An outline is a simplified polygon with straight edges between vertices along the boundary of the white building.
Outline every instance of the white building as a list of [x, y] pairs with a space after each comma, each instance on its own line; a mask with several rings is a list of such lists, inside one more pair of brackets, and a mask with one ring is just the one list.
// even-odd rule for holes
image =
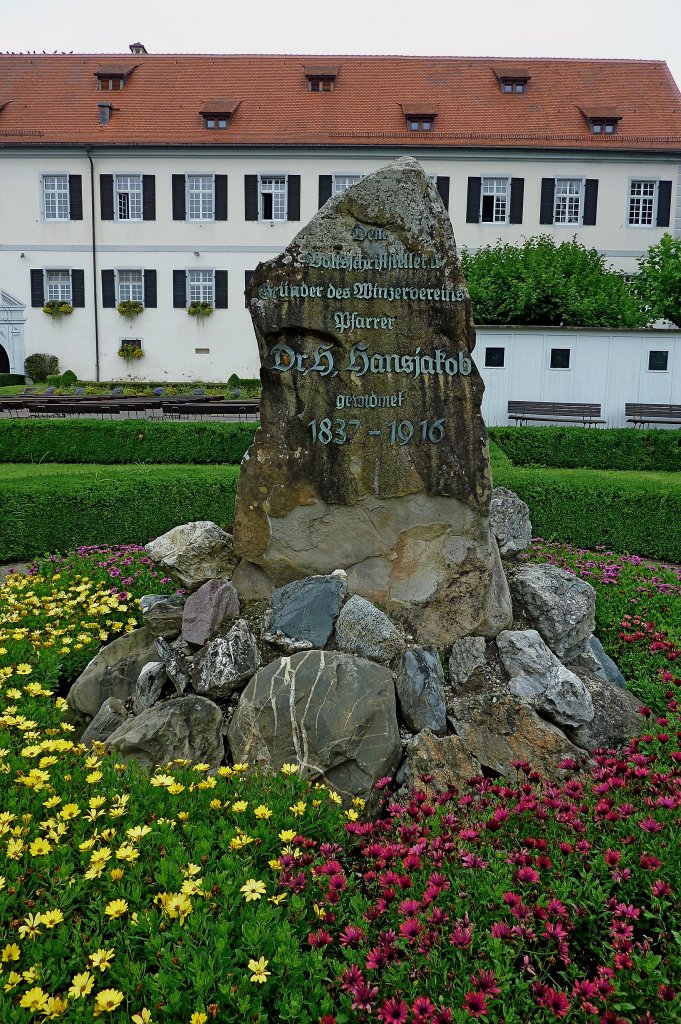
[[[121, 379], [131, 371], [116, 353], [125, 339], [140, 345], [145, 353], [133, 373], [148, 380], [226, 380], [229, 375], [257, 376], [257, 349], [243, 295], [245, 282], [256, 265], [280, 252], [328, 196], [401, 154], [415, 155], [435, 182], [451, 214], [458, 245], [472, 248], [544, 233], [596, 247], [616, 269], [635, 270], [637, 258], [666, 231], [681, 232], [681, 95], [663, 62], [474, 58], [151, 55], [136, 43], [127, 56], [0, 54], [0, 371], [22, 372], [25, 354], [48, 351], [84, 379]], [[74, 312], [57, 322], [42, 311], [50, 298], [71, 302]], [[116, 310], [121, 300], [141, 301], [145, 310], [130, 324]], [[205, 320], [186, 315], [193, 301], [208, 301], [215, 311]]]

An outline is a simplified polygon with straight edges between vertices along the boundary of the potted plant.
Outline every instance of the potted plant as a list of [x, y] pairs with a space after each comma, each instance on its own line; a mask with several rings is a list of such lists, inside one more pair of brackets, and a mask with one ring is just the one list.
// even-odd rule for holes
[[213, 312], [213, 305], [209, 302], [198, 301], [190, 303], [187, 309], [187, 314], [200, 320], [210, 316]]
[[133, 323], [136, 317], [144, 311], [144, 306], [141, 302], [134, 300], [124, 300], [119, 303], [117, 307], [118, 312], [129, 324]]
[[140, 345], [134, 344], [130, 342], [123, 342], [118, 350], [118, 355], [127, 363], [131, 363], [142, 358], [145, 355]]
[[43, 312], [52, 317], [56, 322], [60, 321], [63, 316], [70, 315], [73, 311], [73, 307], [70, 303], [59, 300], [48, 300], [43, 307]]

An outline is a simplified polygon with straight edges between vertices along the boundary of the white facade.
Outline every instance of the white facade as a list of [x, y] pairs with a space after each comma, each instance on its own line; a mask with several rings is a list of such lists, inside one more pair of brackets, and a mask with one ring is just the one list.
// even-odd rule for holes
[[[233, 373], [246, 377], [257, 376], [259, 366], [255, 339], [244, 301], [245, 274], [280, 252], [317, 211], [321, 175], [341, 177], [367, 174], [405, 152], [418, 158], [429, 175], [449, 179], [449, 212], [459, 246], [475, 250], [498, 241], [514, 242], [545, 232], [558, 241], [575, 237], [586, 246], [597, 248], [615, 269], [635, 271], [637, 259], [667, 231], [681, 233], [681, 200], [678, 154], [450, 149], [326, 149], [318, 148], [232, 150], [191, 147], [159, 148], [3, 147], [0, 151], [0, 291], [12, 300], [0, 306], [0, 359], [11, 372], [22, 372], [25, 355], [44, 351], [58, 356], [61, 370], [71, 369], [82, 379], [123, 379], [131, 372], [116, 353], [123, 339], [140, 339], [145, 356], [131, 371], [140, 379], [224, 381]], [[227, 175], [227, 219], [198, 221], [173, 219], [172, 175]], [[596, 225], [581, 225], [584, 194], [576, 223], [540, 224], [542, 179], [598, 180]], [[155, 220], [102, 220], [101, 175], [149, 175], [155, 180]], [[278, 177], [300, 175], [300, 220], [246, 220], [245, 176]], [[228, 304], [200, 323], [173, 305], [173, 272], [180, 270], [228, 271]], [[523, 180], [522, 222], [467, 223], [469, 178], [508, 181]], [[102, 271], [147, 270], [156, 271], [157, 306], [146, 308], [130, 327], [114, 308], [103, 308]], [[57, 323], [31, 302], [31, 271], [83, 271], [84, 305]], [[43, 180], [51, 175], [80, 175], [82, 186], [82, 220], [46, 219]], [[630, 225], [631, 180], [652, 183], [652, 224]], [[658, 182], [672, 182], [670, 227], [657, 226], [655, 206]], [[555, 377], [541, 383], [542, 394], [508, 394], [511, 398], [552, 398]], [[588, 377], [570, 384], [575, 395], [588, 384], [590, 394], [596, 380]], [[627, 400], [673, 401], [632, 395]], [[678, 375], [670, 391], [679, 400]], [[274, 205], [270, 217], [281, 217], [282, 207]], [[495, 408], [488, 422], [503, 422]], [[604, 401], [599, 394], [584, 400]], [[503, 206], [493, 215], [504, 216]]]
[[[681, 404], [681, 331], [620, 331], [525, 328], [510, 329], [485, 327], [478, 329], [474, 359], [485, 383], [482, 412], [488, 426], [514, 425], [507, 417], [508, 401], [599, 403], [607, 428], [626, 427], [625, 403], [658, 404]], [[569, 365], [552, 368], [552, 353], [557, 350], [559, 354], [553, 361]], [[503, 361], [502, 366], [490, 366], [485, 363]]]

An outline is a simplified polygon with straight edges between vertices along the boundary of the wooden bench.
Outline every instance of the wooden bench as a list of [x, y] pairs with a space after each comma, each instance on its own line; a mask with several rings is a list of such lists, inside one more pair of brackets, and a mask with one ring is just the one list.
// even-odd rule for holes
[[553, 402], [508, 401], [508, 420], [515, 420], [522, 424], [531, 420], [553, 422], [566, 422], [577, 423], [588, 426], [606, 423], [601, 417], [601, 404], [592, 403]]
[[627, 421], [644, 428], [647, 424], [655, 423], [667, 425], [681, 425], [681, 405], [645, 403], [625, 403], [625, 414]]
[[163, 414], [178, 418], [185, 416], [198, 417], [228, 415], [238, 416], [240, 420], [244, 416], [248, 419], [249, 415], [257, 416], [259, 412], [259, 401], [252, 401], [240, 402], [236, 401], [180, 402], [163, 402]]

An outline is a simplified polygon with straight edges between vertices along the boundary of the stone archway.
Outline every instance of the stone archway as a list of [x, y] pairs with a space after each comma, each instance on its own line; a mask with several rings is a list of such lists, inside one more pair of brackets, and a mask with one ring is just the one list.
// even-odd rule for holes
[[0, 373], [6, 372], [19, 374], [23, 373], [25, 355], [24, 344], [24, 328], [26, 307], [20, 300], [0, 288]]

